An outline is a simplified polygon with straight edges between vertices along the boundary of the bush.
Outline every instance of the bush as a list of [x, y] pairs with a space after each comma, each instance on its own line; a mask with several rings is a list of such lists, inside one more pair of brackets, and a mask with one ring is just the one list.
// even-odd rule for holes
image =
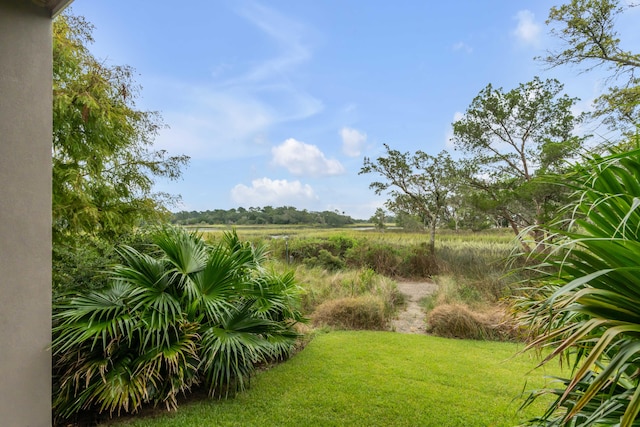
[[368, 295], [357, 297], [350, 297], [327, 301], [319, 306], [312, 316], [313, 322], [315, 326], [327, 326], [339, 329], [360, 330], [383, 330], [387, 329], [389, 317], [385, 315], [385, 306], [384, 302], [381, 298]]
[[122, 247], [119, 252], [123, 262], [111, 269], [109, 286], [103, 289], [69, 295], [54, 306], [54, 337], [52, 348], [54, 359], [54, 394], [53, 405], [57, 417], [68, 418], [81, 411], [136, 412], [146, 403], [160, 404], [170, 408], [176, 408], [178, 395], [188, 392], [192, 386], [203, 384], [211, 395], [223, 396], [245, 388], [256, 365], [287, 357], [294, 348], [298, 335], [292, 327], [303, 318], [298, 310], [299, 290], [292, 273], [278, 274], [263, 269], [264, 249], [239, 241], [235, 233], [226, 233], [218, 245], [209, 245], [197, 235], [178, 228], [165, 228], [152, 237], [156, 250], [145, 254], [129, 246]]
[[319, 252], [317, 257], [312, 257], [304, 259], [304, 264], [310, 267], [317, 267], [324, 268], [330, 270], [342, 270], [345, 266], [345, 262], [339, 257], [334, 255], [325, 249], [321, 249]]
[[365, 244], [356, 246], [347, 251], [346, 256], [347, 264], [355, 269], [360, 267], [373, 269], [376, 273], [392, 277], [400, 275], [399, 268], [402, 262], [402, 257], [400, 254], [400, 250], [389, 245], [372, 242]]
[[335, 249], [334, 254], [335, 254], [341, 257], [345, 256], [347, 251], [353, 247], [357, 246], [358, 242], [355, 238], [350, 237], [343, 234], [330, 235], [328, 239], [332, 244]]
[[521, 338], [519, 331], [514, 321], [508, 319], [505, 313], [500, 308], [495, 308], [488, 311], [474, 311], [464, 304], [444, 304], [436, 307], [427, 315], [427, 332], [440, 336], [450, 338], [502, 341], [512, 341]]
[[422, 244], [417, 246], [413, 246], [404, 249], [405, 254], [402, 257], [402, 262], [399, 269], [403, 277], [419, 277], [424, 278], [431, 277], [438, 274], [438, 267], [437, 258], [430, 253], [426, 244]]

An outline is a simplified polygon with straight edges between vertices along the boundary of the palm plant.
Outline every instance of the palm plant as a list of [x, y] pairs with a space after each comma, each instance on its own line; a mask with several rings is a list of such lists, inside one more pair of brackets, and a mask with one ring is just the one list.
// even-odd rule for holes
[[239, 240], [235, 232], [227, 233], [217, 245], [208, 244], [198, 235], [181, 229], [167, 227], [152, 236], [154, 245], [147, 254], [126, 246], [119, 249], [122, 263], [113, 267], [109, 287], [82, 295], [69, 295], [54, 307], [54, 339], [52, 347], [55, 359], [56, 386], [53, 406], [58, 415], [65, 418], [83, 410], [96, 408], [100, 411], [135, 412], [145, 403], [164, 404], [169, 409], [177, 407], [177, 397], [197, 384], [204, 384], [212, 395], [220, 396], [243, 389], [257, 364], [286, 357], [292, 349], [298, 336], [293, 329], [295, 323], [303, 320], [298, 308], [299, 289], [292, 274], [277, 275], [264, 269], [265, 249]]
[[593, 158], [569, 177], [570, 185], [579, 197], [571, 207], [570, 223], [559, 223], [552, 227], [543, 262], [537, 266], [537, 272], [543, 272], [543, 283], [537, 295], [531, 296], [522, 305], [523, 319], [536, 335], [529, 347], [547, 346], [552, 349], [542, 364], [558, 356], [572, 364], [571, 378], [559, 379], [558, 387], [534, 392], [528, 402], [543, 394], [554, 394], [555, 398], [545, 414], [529, 423], [536, 425], [606, 425], [629, 426], [639, 425], [640, 399], [639, 377], [640, 371], [640, 148], [631, 151]]

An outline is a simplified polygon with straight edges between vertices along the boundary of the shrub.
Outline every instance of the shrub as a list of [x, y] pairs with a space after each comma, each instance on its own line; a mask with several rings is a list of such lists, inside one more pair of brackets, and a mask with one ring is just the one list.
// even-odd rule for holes
[[359, 268], [361, 267], [373, 269], [376, 273], [392, 277], [400, 275], [399, 267], [403, 261], [398, 249], [386, 244], [382, 244], [374, 242], [368, 242], [365, 244], [356, 246], [347, 251], [346, 256], [348, 266]]
[[503, 311], [497, 308], [486, 311], [474, 311], [464, 304], [444, 304], [436, 307], [427, 315], [427, 332], [443, 337], [480, 340], [509, 341], [521, 338], [518, 329], [513, 321], [509, 319]]
[[426, 244], [422, 244], [404, 249], [402, 258], [402, 262], [399, 268], [402, 277], [419, 277], [426, 278], [438, 274], [438, 267], [437, 258], [431, 254]]
[[109, 286], [104, 289], [69, 295], [54, 306], [54, 395], [53, 406], [58, 417], [67, 418], [83, 410], [96, 409], [101, 412], [137, 412], [144, 403], [162, 404], [169, 408], [176, 408], [178, 394], [185, 393], [195, 384], [204, 384], [211, 395], [223, 396], [245, 388], [256, 365], [286, 357], [294, 347], [298, 335], [292, 327], [303, 318], [298, 309], [298, 289], [292, 273], [278, 274], [263, 269], [264, 248], [240, 242], [235, 233], [227, 233], [216, 246], [209, 245], [197, 235], [181, 229], [164, 228], [152, 236], [156, 250], [146, 254], [126, 245], [119, 250], [123, 263], [112, 268]]
[[322, 248], [319, 252], [317, 257], [313, 257], [307, 258], [303, 261], [306, 266], [313, 267], [317, 267], [324, 268], [330, 270], [342, 270], [345, 266], [345, 262], [339, 257], [332, 254], [328, 251]]
[[368, 295], [367, 296], [349, 297], [326, 301], [318, 307], [312, 316], [313, 322], [315, 326], [327, 326], [339, 329], [360, 330], [383, 330], [387, 328], [389, 318], [385, 314], [385, 306], [384, 302], [381, 298]]
[[334, 255], [335, 254], [341, 257], [344, 257], [347, 251], [352, 248], [358, 245], [357, 239], [342, 234], [330, 235], [328, 239], [332, 244], [335, 249]]

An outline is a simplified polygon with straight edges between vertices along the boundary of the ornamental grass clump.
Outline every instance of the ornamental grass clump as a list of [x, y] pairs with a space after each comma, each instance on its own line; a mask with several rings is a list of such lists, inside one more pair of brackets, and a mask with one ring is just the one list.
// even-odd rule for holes
[[292, 273], [277, 274], [262, 267], [266, 249], [239, 240], [235, 232], [228, 233], [215, 245], [207, 244], [199, 235], [177, 228], [163, 228], [152, 236], [153, 246], [146, 254], [125, 245], [118, 250], [123, 262], [111, 268], [109, 285], [105, 289], [69, 295], [54, 307], [54, 338], [52, 346], [54, 361], [54, 389], [53, 408], [58, 419], [68, 418], [81, 411], [136, 412], [146, 403], [165, 405], [168, 409], [177, 408], [177, 395], [187, 393], [195, 384], [204, 386], [211, 396], [224, 397], [247, 387], [255, 366], [288, 357], [300, 335], [294, 331], [295, 324], [303, 320], [299, 310], [299, 289]]
[[441, 337], [452, 338], [497, 341], [515, 341], [522, 337], [519, 329], [500, 307], [495, 307], [481, 311], [472, 309], [464, 304], [446, 304], [438, 306], [427, 314], [427, 332]]
[[368, 295], [342, 298], [327, 301], [319, 306], [312, 315], [313, 323], [316, 326], [326, 326], [338, 329], [349, 330], [387, 330], [390, 317], [385, 312], [385, 305], [383, 300], [379, 297]]

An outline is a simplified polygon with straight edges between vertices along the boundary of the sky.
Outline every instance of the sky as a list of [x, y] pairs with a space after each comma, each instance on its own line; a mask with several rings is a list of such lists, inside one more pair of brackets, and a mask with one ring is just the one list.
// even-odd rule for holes
[[[584, 73], [569, 67], [550, 69], [533, 58], [559, 46], [545, 23], [550, 8], [562, 0], [460, 0], [456, 1], [390, 0], [192, 0], [185, 2], [161, 0], [74, 0], [70, 13], [83, 16], [95, 26], [90, 51], [108, 65], [131, 65], [136, 71], [136, 82], [143, 86], [136, 107], [160, 112], [167, 126], [157, 137], [153, 146], [174, 155], [186, 154], [192, 158], [180, 181], [157, 181], [156, 190], [182, 196], [182, 202], [171, 210], [206, 210], [274, 206], [291, 206], [312, 211], [337, 210], [358, 219], [368, 219], [387, 200], [368, 188], [376, 175], [358, 175], [365, 157], [375, 159], [385, 154], [383, 143], [403, 152], [423, 151], [434, 155], [445, 149], [453, 152], [451, 123], [461, 117], [477, 94], [489, 84], [507, 91], [536, 77], [560, 79], [569, 95], [581, 98], [575, 109], [589, 111], [593, 100], [607, 87], [606, 70]], [[640, 6], [618, 18], [617, 28], [624, 48], [640, 53]], [[607, 129], [593, 125], [588, 131], [598, 138], [607, 138]]]

